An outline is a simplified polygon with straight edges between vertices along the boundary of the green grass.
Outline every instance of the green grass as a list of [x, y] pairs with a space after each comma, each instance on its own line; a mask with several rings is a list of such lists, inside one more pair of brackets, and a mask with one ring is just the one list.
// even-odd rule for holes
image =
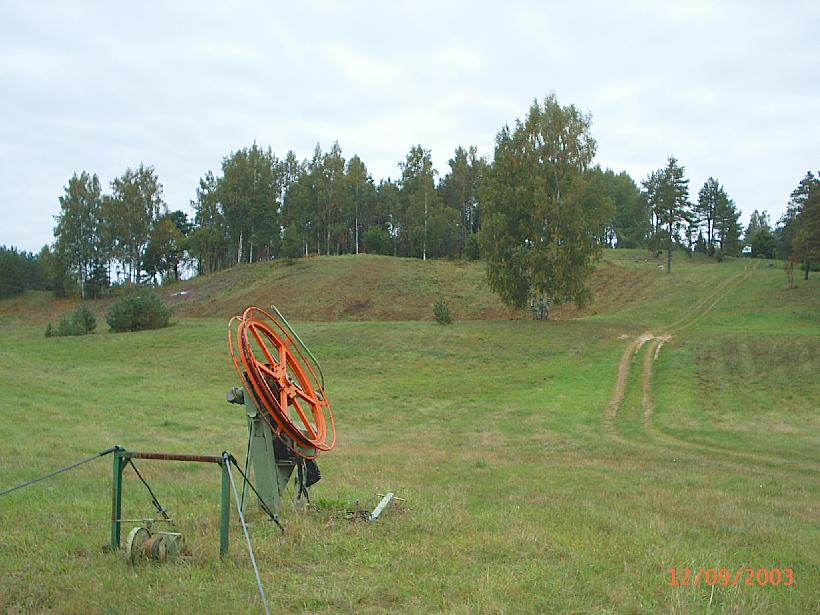
[[[820, 286], [814, 278], [789, 291], [782, 270], [733, 262], [683, 261], [666, 277], [640, 253], [609, 253], [602, 272], [637, 285], [632, 291], [616, 292], [614, 283], [584, 319], [543, 322], [460, 320], [448, 328], [432, 322], [301, 322], [298, 330], [322, 362], [340, 431], [337, 449], [319, 458], [324, 478], [312, 491], [317, 511], [285, 511], [286, 537], [256, 514], [251, 531], [268, 598], [275, 612], [415, 612], [810, 613], [820, 609], [819, 433]], [[117, 443], [129, 449], [211, 454], [227, 450], [244, 455], [246, 428], [241, 410], [222, 401], [236, 379], [227, 355], [225, 318], [178, 318], [175, 325], [159, 331], [44, 339], [41, 326], [9, 315], [0, 324], [0, 489], [31, 478]], [[142, 462], [138, 466], [177, 520], [193, 552], [189, 560], [130, 568], [121, 555], [101, 552], [109, 533], [111, 460], [99, 461], [0, 499], [0, 612], [259, 612], [261, 608], [239, 525], [232, 524], [232, 551], [225, 562], [218, 560], [219, 472], [211, 466]], [[604, 420], [627, 339], [646, 330], [660, 331], [677, 320], [682, 322], [660, 352], [652, 381], [653, 429], [641, 422], [641, 373], [646, 347], [634, 357], [624, 400], [610, 432]], [[793, 567], [797, 583], [792, 587], [669, 587], [669, 567]], [[373, 525], [340, 519], [337, 509], [372, 508], [387, 489], [404, 498]], [[151, 515], [150, 499], [129, 470], [126, 474], [124, 516]], [[726, 283], [717, 303], [701, 302]]]

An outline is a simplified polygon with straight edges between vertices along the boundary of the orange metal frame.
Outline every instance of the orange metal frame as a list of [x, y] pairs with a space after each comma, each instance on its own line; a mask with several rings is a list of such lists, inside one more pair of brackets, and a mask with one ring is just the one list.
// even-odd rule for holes
[[[321, 451], [331, 450], [335, 445], [336, 437], [335, 424], [330, 404], [311, 364], [305, 358], [300, 349], [279, 321], [268, 312], [258, 307], [248, 307], [242, 315], [231, 318], [228, 327], [228, 342], [234, 365], [248, 392], [252, 392], [261, 405], [260, 411], [266, 418], [277, 435], [287, 435], [283, 440], [293, 452], [301, 457], [313, 458]], [[316, 454], [310, 455], [309, 449], [315, 449]]]

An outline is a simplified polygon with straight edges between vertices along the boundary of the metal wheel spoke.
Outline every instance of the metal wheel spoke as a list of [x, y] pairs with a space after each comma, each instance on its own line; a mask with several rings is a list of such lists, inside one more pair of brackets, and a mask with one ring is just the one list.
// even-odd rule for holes
[[251, 332], [258, 343], [262, 351], [270, 365], [276, 365], [276, 362], [273, 358], [266, 345], [259, 334], [257, 326], [252, 325], [249, 327]]
[[316, 431], [313, 427], [311, 423], [307, 418], [304, 412], [301, 408], [296, 399], [292, 399], [293, 406], [302, 421], [310, 436], [310, 438], [315, 439], [317, 435]]

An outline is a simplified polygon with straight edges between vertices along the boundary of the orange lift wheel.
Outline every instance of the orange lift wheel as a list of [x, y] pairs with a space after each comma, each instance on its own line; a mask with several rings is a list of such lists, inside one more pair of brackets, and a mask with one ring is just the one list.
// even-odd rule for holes
[[304, 458], [314, 458], [307, 451], [315, 448], [317, 452], [330, 450], [335, 446], [336, 435], [333, 414], [321, 382], [311, 364], [305, 357], [288, 328], [267, 311], [257, 307], [249, 307], [239, 316], [235, 316], [229, 321], [228, 342], [234, 365], [248, 393], [253, 395], [259, 403], [259, 408], [277, 435], [286, 435], [285, 441], [294, 453]]

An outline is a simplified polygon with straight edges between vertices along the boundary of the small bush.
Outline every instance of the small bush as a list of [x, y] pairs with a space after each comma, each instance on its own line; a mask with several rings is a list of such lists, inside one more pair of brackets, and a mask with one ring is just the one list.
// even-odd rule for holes
[[392, 242], [389, 233], [383, 228], [376, 226], [372, 226], [364, 233], [363, 240], [363, 245], [366, 252], [372, 254], [388, 255], [392, 254]]
[[126, 332], [161, 328], [169, 325], [170, 311], [158, 297], [148, 290], [138, 290], [121, 297], [112, 307], [106, 315], [106, 321], [113, 332]]
[[93, 333], [96, 328], [96, 318], [85, 305], [81, 305], [66, 319], [62, 319], [56, 329], [49, 322], [45, 332], [45, 337], [60, 336], [75, 336]]
[[452, 323], [451, 311], [447, 303], [443, 298], [438, 298], [433, 307], [434, 317], [437, 322], [443, 325], [448, 325]]

